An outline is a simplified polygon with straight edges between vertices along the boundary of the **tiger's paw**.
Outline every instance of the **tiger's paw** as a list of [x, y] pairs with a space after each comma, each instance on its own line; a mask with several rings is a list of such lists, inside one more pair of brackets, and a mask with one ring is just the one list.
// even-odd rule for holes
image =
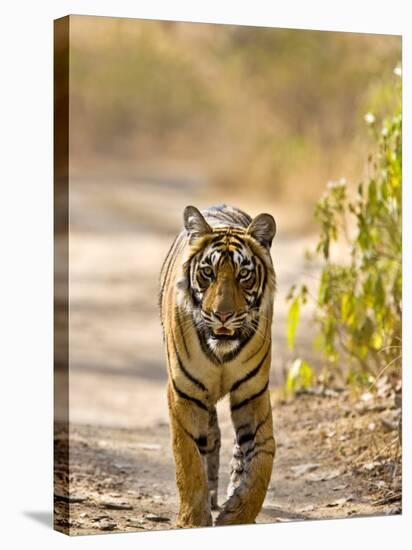
[[216, 526], [228, 525], [232, 525], [238, 523], [239, 511], [237, 507], [233, 506], [233, 498], [227, 501], [223, 506], [220, 512], [214, 521]]
[[204, 514], [188, 515], [179, 515], [175, 524], [176, 528], [191, 528], [213, 526], [213, 521], [212, 516], [210, 512], [205, 512]]
[[216, 518], [214, 523], [216, 526], [229, 525], [251, 524], [255, 522], [258, 510], [251, 506], [251, 502], [245, 501], [236, 491], [223, 505], [221, 511]]
[[217, 517], [214, 524], [216, 526], [232, 525], [249, 524], [253, 524], [257, 522], [254, 519], [245, 517], [244, 514], [239, 514], [237, 511], [223, 510]]

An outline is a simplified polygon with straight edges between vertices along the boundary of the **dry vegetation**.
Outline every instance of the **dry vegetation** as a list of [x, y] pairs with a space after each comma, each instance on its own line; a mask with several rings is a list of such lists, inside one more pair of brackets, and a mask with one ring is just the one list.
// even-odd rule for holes
[[133, 176], [163, 170], [180, 175], [200, 174], [206, 186], [229, 193], [249, 193], [251, 189], [270, 200], [303, 202], [302, 217], [310, 221], [313, 204], [327, 180], [344, 176], [357, 180], [362, 174], [363, 164], [362, 151], [366, 152], [367, 140], [361, 130], [363, 115], [368, 109], [379, 115], [391, 111], [392, 70], [400, 58], [400, 37], [215, 25], [131, 20], [125, 19], [72, 17], [71, 22], [71, 43], [72, 173], [111, 174]]

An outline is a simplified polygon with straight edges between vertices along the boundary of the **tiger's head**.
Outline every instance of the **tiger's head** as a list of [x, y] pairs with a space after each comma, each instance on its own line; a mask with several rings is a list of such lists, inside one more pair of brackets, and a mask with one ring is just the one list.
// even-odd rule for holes
[[270, 214], [261, 214], [251, 221], [248, 227], [234, 226], [216, 226], [212, 228], [201, 213], [194, 206], [188, 206], [184, 212], [184, 224], [189, 237], [190, 246], [189, 255], [184, 267], [184, 277], [179, 286], [186, 289], [188, 306], [202, 342], [214, 356], [223, 361], [233, 358], [240, 349], [258, 330], [260, 318], [264, 318], [267, 313], [262, 305], [265, 299], [272, 301], [275, 284], [275, 278], [270, 253], [270, 247], [276, 231], [275, 221]]

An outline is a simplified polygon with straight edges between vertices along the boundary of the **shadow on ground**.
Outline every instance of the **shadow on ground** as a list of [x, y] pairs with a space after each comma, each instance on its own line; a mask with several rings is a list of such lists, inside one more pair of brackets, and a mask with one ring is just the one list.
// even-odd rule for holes
[[23, 515], [35, 521], [39, 524], [43, 526], [47, 527], [51, 529], [53, 528], [53, 515], [52, 511], [25, 511], [24, 510]]

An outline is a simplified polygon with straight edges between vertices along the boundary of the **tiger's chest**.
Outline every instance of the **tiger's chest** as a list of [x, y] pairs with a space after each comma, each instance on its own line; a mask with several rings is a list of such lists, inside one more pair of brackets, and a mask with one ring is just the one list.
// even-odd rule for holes
[[265, 342], [260, 339], [256, 342], [252, 341], [246, 348], [241, 350], [235, 357], [230, 360], [221, 362], [212, 358], [210, 353], [206, 353], [204, 349], [197, 338], [193, 338], [190, 342], [189, 351], [190, 355], [189, 364], [191, 371], [196, 373], [196, 375], [207, 389], [209, 400], [211, 404], [215, 404], [219, 400], [229, 393], [243, 381], [246, 380], [255, 366], [256, 361], [254, 357], [258, 357], [265, 346]]

